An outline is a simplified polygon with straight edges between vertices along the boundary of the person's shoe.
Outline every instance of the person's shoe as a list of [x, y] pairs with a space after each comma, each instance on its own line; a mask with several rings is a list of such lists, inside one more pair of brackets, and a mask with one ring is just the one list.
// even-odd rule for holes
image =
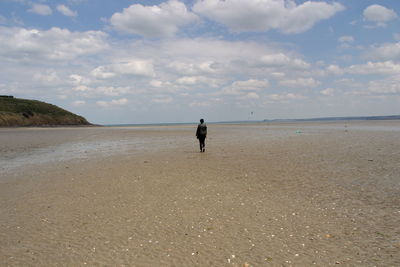
[[205, 148], [204, 149], [203, 147], [202, 152], [205, 152]]

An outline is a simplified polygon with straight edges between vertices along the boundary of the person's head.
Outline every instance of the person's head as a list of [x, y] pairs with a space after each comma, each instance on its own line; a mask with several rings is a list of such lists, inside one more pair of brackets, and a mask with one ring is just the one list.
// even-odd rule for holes
[[204, 123], [204, 119], [200, 119], [200, 123]]

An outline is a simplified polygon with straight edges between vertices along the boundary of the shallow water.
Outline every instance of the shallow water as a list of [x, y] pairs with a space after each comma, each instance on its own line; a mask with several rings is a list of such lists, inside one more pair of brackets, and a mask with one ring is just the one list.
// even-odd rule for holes
[[2, 170], [11, 170], [16, 168], [20, 168], [26, 165], [33, 165], [75, 159], [86, 159], [98, 155], [103, 155], [119, 153], [128, 151], [132, 145], [135, 149], [139, 149], [143, 147], [143, 143], [142, 140], [133, 139], [131, 140], [110, 140], [79, 142], [71, 142], [50, 146], [35, 148], [18, 153], [12, 153], [11, 155], [6, 153], [0, 156], [0, 165], [2, 166]]
[[[174, 141], [173, 139], [166, 143], [163, 136], [146, 135], [147, 128], [133, 127], [126, 127], [114, 128], [103, 127], [99, 128], [65, 128], [43, 129], [32, 128], [28, 129], [4, 129], [0, 130], [0, 167], [2, 171], [10, 171], [30, 165], [35, 165], [76, 159], [81, 160], [96, 157], [106, 157], [111, 155], [127, 153], [132, 154], [145, 152], [163, 148]], [[151, 129], [152, 132], [160, 132], [161, 129]]]

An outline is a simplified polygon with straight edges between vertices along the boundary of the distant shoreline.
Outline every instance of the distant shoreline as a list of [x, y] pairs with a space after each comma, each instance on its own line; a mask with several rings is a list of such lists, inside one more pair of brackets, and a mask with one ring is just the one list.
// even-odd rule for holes
[[290, 122], [301, 121], [340, 121], [353, 120], [351, 121], [360, 120], [362, 121], [367, 120], [400, 120], [400, 115], [389, 115], [385, 116], [359, 116], [339, 117], [325, 117], [315, 118], [295, 119], [281, 119], [269, 120], [265, 119], [264, 122], [273, 122], [286, 121]]
[[[381, 121], [396, 120], [400, 120], [400, 115], [390, 115], [386, 116], [368, 116], [346, 117], [327, 117], [315, 118], [293, 119], [279, 119], [249, 120], [227, 121], [207, 122], [207, 124], [247, 124], [274, 123], [307, 122], [320, 122], [361, 121]], [[177, 122], [170, 122], [168, 123], [142, 123], [110, 124], [101, 124], [73, 125], [75, 124], [67, 125], [43, 125], [15, 126], [1, 126], [0, 128], [60, 128], [65, 127], [69, 128], [80, 127], [138, 127], [171, 126], [184, 126], [197, 125], [199, 122], [185, 122], [181, 123]]]
[[[246, 124], [257, 123], [280, 122], [302, 122], [335, 121], [362, 121], [385, 120], [400, 120], [400, 115], [389, 115], [387, 116], [371, 116], [337, 117], [327, 117], [315, 118], [293, 119], [275, 119], [267, 120], [269, 119], [259, 120], [249, 120], [227, 121], [207, 122], [207, 124]], [[95, 125], [93, 126], [116, 127], [137, 127], [160, 126], [180, 126], [197, 125], [199, 122], [185, 122], [181, 123], [175, 122], [171, 122], [169, 123], [142, 123], [134, 124], [136, 123], [128, 124], [111, 124]]]

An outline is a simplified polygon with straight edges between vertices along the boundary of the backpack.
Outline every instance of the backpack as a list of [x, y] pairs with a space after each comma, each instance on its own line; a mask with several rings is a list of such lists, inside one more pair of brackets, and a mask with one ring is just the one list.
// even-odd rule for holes
[[199, 135], [206, 136], [207, 134], [207, 128], [206, 124], [200, 124], [199, 127]]

